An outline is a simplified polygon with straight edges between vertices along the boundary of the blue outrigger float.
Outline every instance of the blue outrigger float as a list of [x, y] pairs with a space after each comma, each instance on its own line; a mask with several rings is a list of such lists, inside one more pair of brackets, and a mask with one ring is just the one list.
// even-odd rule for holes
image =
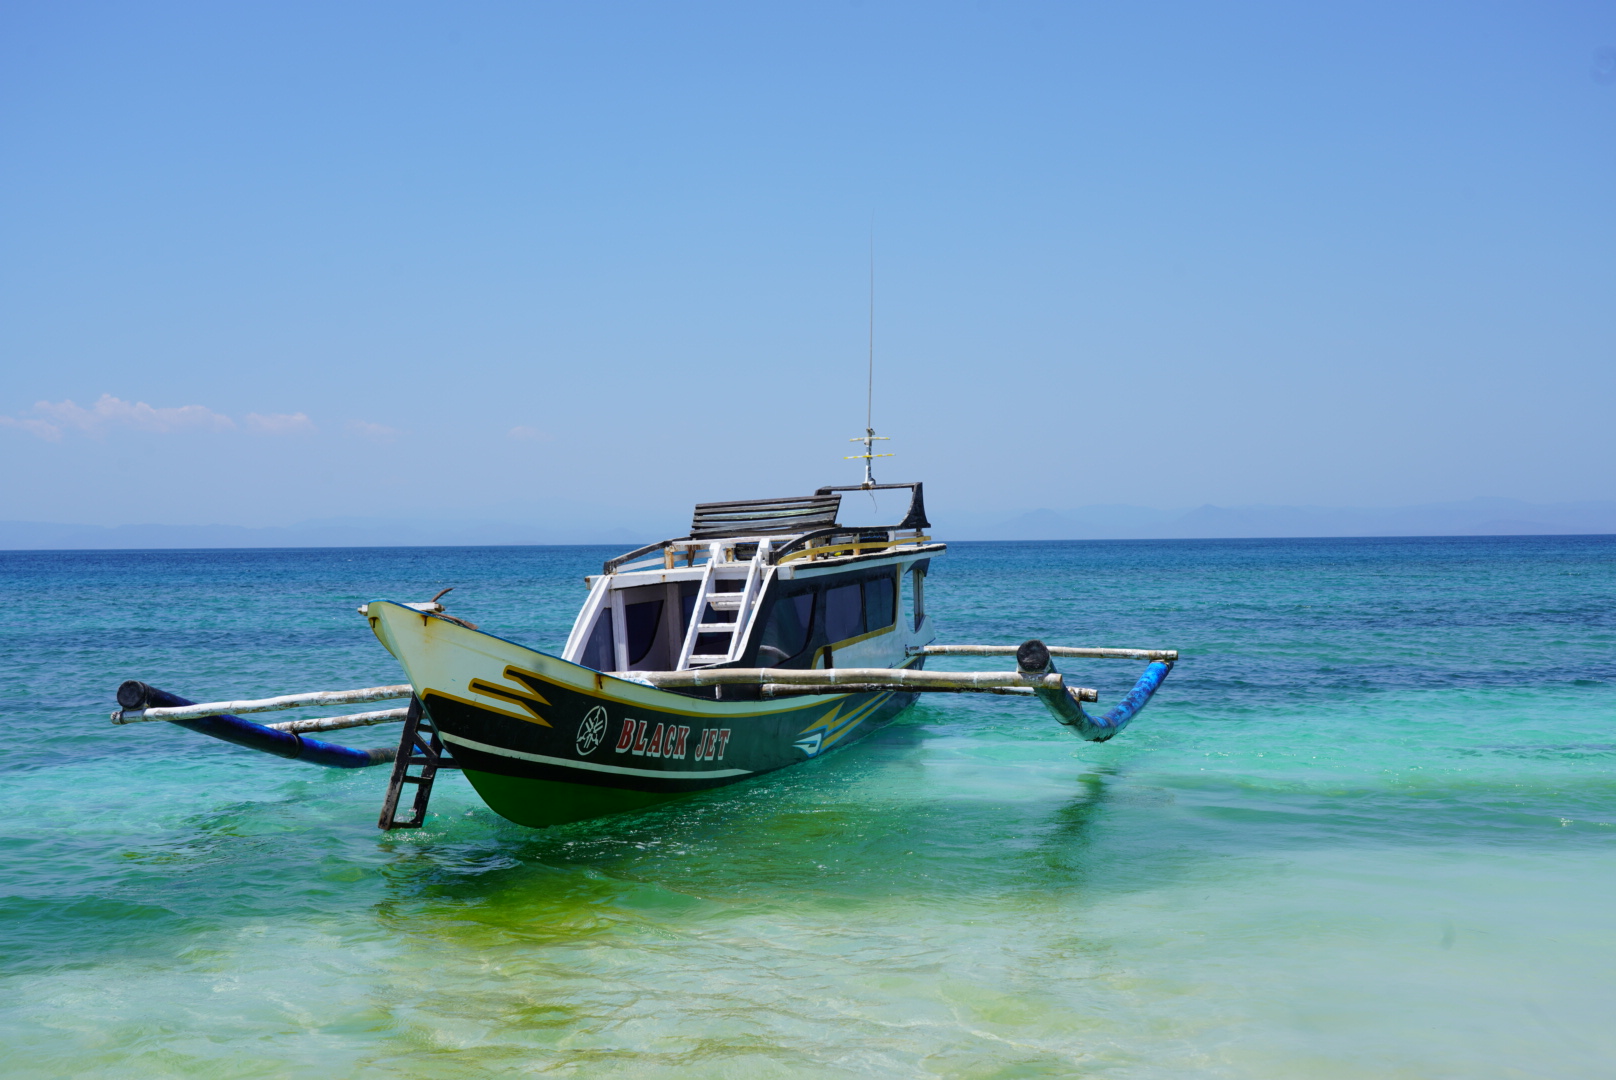
[[[539, 827], [609, 815], [753, 778], [845, 746], [881, 726], [928, 691], [1033, 696], [1082, 740], [1107, 741], [1126, 727], [1150, 699], [1178, 658], [1172, 650], [1048, 646], [1035, 639], [1016, 645], [938, 645], [923, 590], [931, 562], [947, 550], [928, 536], [921, 484], [875, 484], [867, 468], [864, 485], [822, 488], [810, 496], [697, 505], [689, 535], [651, 544], [611, 560], [587, 580], [590, 590], [559, 656], [510, 641], [447, 613], [439, 596], [421, 604], [376, 600], [359, 608], [377, 638], [403, 666], [407, 684], [201, 705], [136, 680], [119, 686], [113, 722], [164, 721], [270, 755], [341, 769], [393, 764], [379, 824], [384, 829], [420, 827], [438, 769], [459, 768], [491, 809], [518, 824]], [[1067, 685], [1054, 658], [1144, 659], [1148, 664], [1129, 695], [1098, 716], [1083, 709], [1097, 692]], [[908, 489], [908, 511], [896, 525], [849, 527], [837, 523], [842, 492]], [[408, 699], [408, 706], [267, 725], [244, 719], [242, 713]], [[403, 723], [397, 747], [354, 749], [313, 737], [316, 733], [390, 722]], [[924, 669], [927, 656], [1015, 656], [1015, 671], [941, 672]], [[402, 816], [398, 809], [407, 785], [415, 792]]]

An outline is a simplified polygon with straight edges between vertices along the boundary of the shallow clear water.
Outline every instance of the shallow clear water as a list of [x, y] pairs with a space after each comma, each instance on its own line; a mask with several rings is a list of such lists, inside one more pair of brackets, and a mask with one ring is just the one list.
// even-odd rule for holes
[[[428, 829], [384, 836], [373, 827], [386, 770], [329, 771], [254, 754], [161, 724], [116, 728], [105, 721], [117, 682], [135, 676], [198, 700], [394, 682], [401, 674], [352, 609], [369, 598], [423, 599], [452, 583], [451, 611], [540, 649], [558, 646], [604, 548], [0, 554], [4, 748], [0, 766], [0, 1035], [6, 1076], [479, 1076], [498, 1071], [612, 1076], [1589, 1077], [1609, 1075], [1616, 1035], [1607, 1015], [1616, 918], [1616, 538], [960, 544], [935, 564], [927, 595], [944, 640], [1178, 646], [1187, 656], [1136, 725], [1108, 745], [1080, 744], [1028, 701], [935, 697], [856, 746], [759, 781], [631, 816], [537, 832], [502, 822], [455, 776], [438, 784]], [[1137, 663], [1067, 661], [1062, 667], [1113, 701], [1137, 676]], [[389, 728], [340, 733], [354, 746], [389, 743]]]

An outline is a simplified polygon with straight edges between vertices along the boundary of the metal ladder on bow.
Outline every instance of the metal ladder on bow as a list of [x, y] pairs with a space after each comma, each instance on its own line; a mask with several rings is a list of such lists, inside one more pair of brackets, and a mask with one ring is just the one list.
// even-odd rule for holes
[[[439, 769], [453, 769], [459, 767], [448, 755], [435, 724], [425, 712], [417, 696], [412, 696], [408, 709], [393, 770], [377, 825], [384, 831], [405, 828], [420, 828], [424, 822], [433, 785]], [[403, 819], [397, 817], [398, 804], [405, 784], [416, 785], [415, 797], [409, 816]], [[420, 773], [412, 775], [409, 769], [419, 765]]]

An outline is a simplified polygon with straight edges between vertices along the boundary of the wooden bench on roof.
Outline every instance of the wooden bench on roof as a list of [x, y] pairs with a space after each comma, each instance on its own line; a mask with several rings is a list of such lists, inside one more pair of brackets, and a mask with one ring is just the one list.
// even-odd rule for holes
[[841, 496], [837, 494], [818, 494], [809, 496], [696, 504], [689, 538], [695, 541], [806, 532], [835, 526]]

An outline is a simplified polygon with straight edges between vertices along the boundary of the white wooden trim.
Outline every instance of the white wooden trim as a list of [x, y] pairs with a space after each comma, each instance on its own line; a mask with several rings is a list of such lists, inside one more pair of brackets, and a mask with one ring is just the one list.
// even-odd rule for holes
[[628, 666], [628, 644], [626, 638], [625, 600], [621, 589], [613, 589], [610, 593], [610, 615], [612, 619], [615, 659], [617, 670], [626, 670]]
[[605, 576], [595, 576], [590, 592], [579, 612], [562, 653], [562, 658], [574, 663], [580, 663], [582, 652], [587, 642], [589, 632], [594, 622], [594, 618], [611, 586], [612, 578]]

